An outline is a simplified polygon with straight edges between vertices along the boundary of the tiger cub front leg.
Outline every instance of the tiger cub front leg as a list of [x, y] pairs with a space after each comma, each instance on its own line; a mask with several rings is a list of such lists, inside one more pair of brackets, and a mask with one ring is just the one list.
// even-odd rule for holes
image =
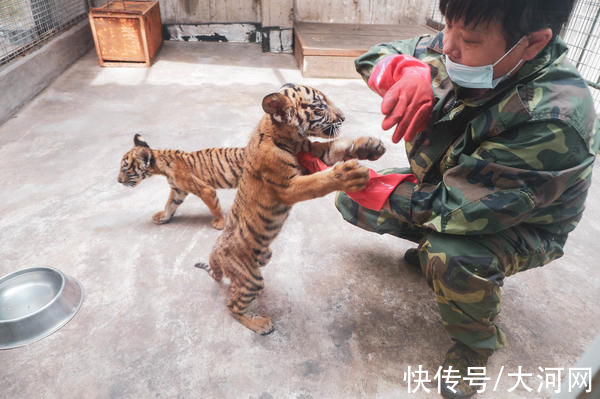
[[256, 261], [259, 267], [263, 267], [267, 265], [267, 264], [270, 260], [272, 256], [272, 252], [270, 248], [266, 247], [268, 248], [262, 248], [261, 250], [257, 250], [255, 251], [256, 257]]
[[382, 141], [373, 137], [360, 137], [355, 139], [345, 138], [339, 138], [329, 142], [310, 142], [307, 140], [303, 143], [302, 150], [307, 151], [319, 158], [326, 164], [330, 166], [338, 162], [350, 159], [361, 159], [376, 160], [382, 156], [386, 151]]
[[210, 224], [217, 230], [223, 230], [225, 225], [225, 219], [221, 208], [219, 202], [215, 188], [209, 186], [194, 176], [191, 177], [194, 183], [192, 190], [193, 194], [197, 195], [207, 206], [214, 217]]
[[374, 137], [366, 136], [368, 137], [360, 137], [353, 140], [351, 147], [347, 149], [345, 155], [345, 159], [354, 158], [361, 160], [369, 160], [373, 161], [378, 159], [384, 154], [386, 150], [381, 140]]
[[169, 198], [167, 202], [163, 211], [158, 212], [153, 215], [152, 219], [155, 224], [163, 224], [168, 223], [181, 203], [182, 203], [188, 194], [188, 193], [172, 187], [170, 193]]

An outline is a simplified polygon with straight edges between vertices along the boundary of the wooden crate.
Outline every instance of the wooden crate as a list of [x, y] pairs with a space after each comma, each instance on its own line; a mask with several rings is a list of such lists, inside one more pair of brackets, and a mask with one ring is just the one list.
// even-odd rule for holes
[[100, 7], [90, 9], [89, 17], [97, 54], [100, 66], [150, 66], [162, 44], [162, 30], [159, 1], [118, 1], [111, 1]]
[[371, 47], [379, 43], [411, 38], [423, 34], [437, 34], [435, 30], [427, 26], [418, 24], [410, 25], [382, 25], [350, 24], [313, 23], [295, 22], [294, 27], [294, 49], [296, 60], [304, 77], [361, 78], [354, 68], [354, 60], [365, 52]]

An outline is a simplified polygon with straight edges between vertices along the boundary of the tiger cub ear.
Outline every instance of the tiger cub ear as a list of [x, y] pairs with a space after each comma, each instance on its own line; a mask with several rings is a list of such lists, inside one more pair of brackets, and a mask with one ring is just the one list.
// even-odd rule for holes
[[291, 121], [295, 114], [295, 110], [289, 98], [284, 95], [280, 93], [271, 93], [264, 97], [262, 102], [262, 106], [264, 111], [272, 116], [276, 121], [287, 123]]
[[140, 134], [135, 134], [134, 137], [134, 145], [143, 147], [150, 148], [146, 141], [144, 140]]
[[153, 163], [154, 159], [152, 152], [149, 148], [147, 149], [143, 148], [139, 154], [140, 155], [143, 167], [146, 169]]

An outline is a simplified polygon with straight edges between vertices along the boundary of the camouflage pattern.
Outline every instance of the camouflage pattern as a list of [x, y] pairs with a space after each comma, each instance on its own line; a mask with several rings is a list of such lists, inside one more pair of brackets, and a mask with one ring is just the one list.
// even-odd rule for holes
[[474, 379], [472, 385], [470, 380], [465, 378], [473, 373], [469, 373], [469, 368], [477, 367], [478, 368], [486, 368], [489, 353], [479, 353], [473, 351], [468, 347], [457, 341], [447, 353], [441, 369], [446, 370], [452, 369], [457, 370], [461, 378], [456, 381], [456, 385], [449, 380], [441, 379], [440, 390], [444, 398], [467, 398], [475, 394], [481, 386], [476, 384]]
[[500, 290], [504, 277], [530, 268], [543, 265], [561, 256], [569, 232], [573, 230], [582, 216], [594, 160], [600, 144], [600, 127], [589, 90], [575, 68], [566, 61], [566, 47], [560, 38], [553, 39], [536, 58], [524, 64], [515, 76], [475, 100], [466, 100], [466, 90], [456, 86], [449, 80], [441, 53], [443, 32], [434, 37], [425, 36], [376, 46], [355, 61], [357, 70], [366, 81], [378, 60], [389, 54], [404, 53], [420, 58], [431, 66], [432, 84], [436, 101], [429, 126], [406, 145], [410, 168], [394, 171], [415, 174], [419, 183], [401, 183], [379, 213], [363, 208], [342, 193], [337, 196], [336, 205], [346, 220], [367, 230], [395, 235], [418, 243], [423, 271], [436, 295], [444, 325], [452, 337], [474, 348], [495, 349], [503, 346], [504, 336], [493, 322], [500, 309]]

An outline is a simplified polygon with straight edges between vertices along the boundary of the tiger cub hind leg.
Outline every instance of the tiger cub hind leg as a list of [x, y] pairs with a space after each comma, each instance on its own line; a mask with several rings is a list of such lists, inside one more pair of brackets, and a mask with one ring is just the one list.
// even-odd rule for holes
[[225, 219], [218, 199], [216, 189], [204, 183], [196, 177], [192, 175], [192, 179], [194, 184], [192, 193], [199, 197], [207, 206], [214, 217], [210, 224], [217, 230], [223, 230], [225, 225]]
[[225, 225], [225, 219], [221, 209], [217, 195], [215, 189], [207, 187], [202, 189], [199, 196], [204, 202], [212, 213], [215, 218], [211, 221], [211, 225], [218, 230], [223, 230]]
[[227, 306], [233, 317], [246, 327], [258, 334], [263, 335], [270, 334], [274, 329], [271, 319], [267, 316], [260, 316], [247, 313], [247, 308], [262, 291], [264, 286], [262, 279], [254, 282], [248, 280], [243, 282], [232, 280]]

